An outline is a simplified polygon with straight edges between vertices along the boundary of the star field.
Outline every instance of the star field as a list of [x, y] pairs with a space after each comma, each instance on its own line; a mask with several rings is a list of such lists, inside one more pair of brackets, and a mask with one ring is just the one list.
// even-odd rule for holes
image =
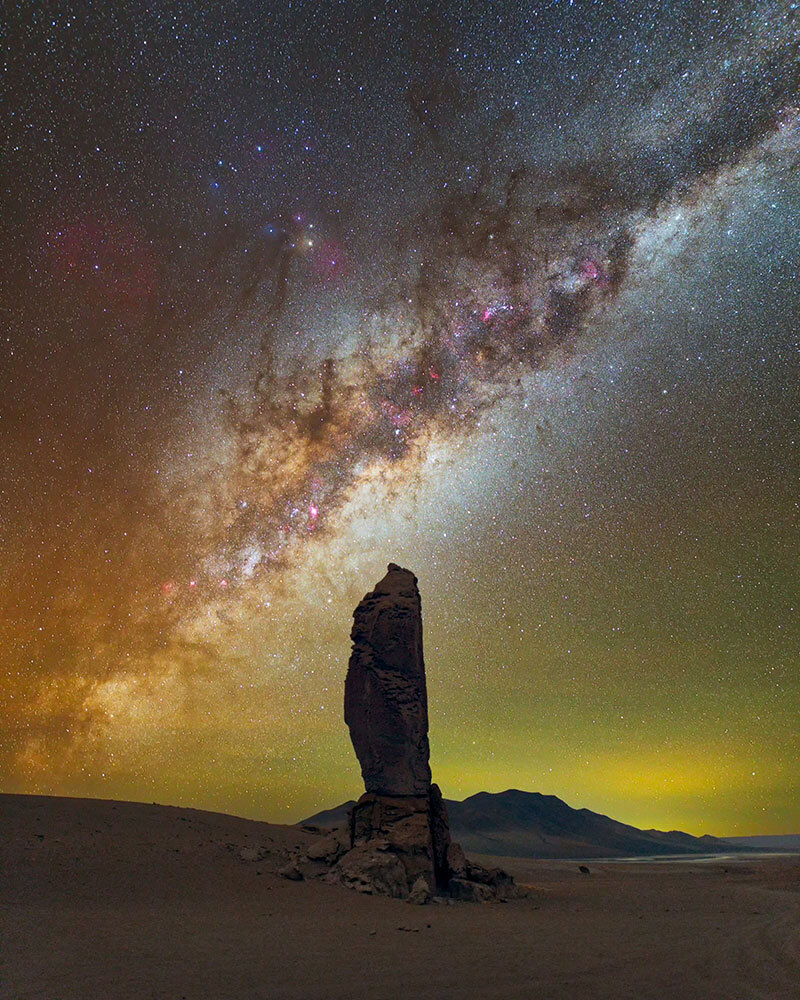
[[731, 835], [796, 832], [800, 753], [797, 586], [800, 261], [800, 14], [796, 4], [554, 2], [546, 4], [230, 4], [16, 5], [10, 16], [9, 119], [5, 148], [0, 386], [0, 636], [3, 691], [0, 766], [4, 790], [165, 801], [289, 821], [356, 794], [360, 778], [341, 713], [352, 609], [393, 560], [414, 570], [422, 591], [434, 775], [451, 798], [514, 786], [552, 794], [638, 825]]

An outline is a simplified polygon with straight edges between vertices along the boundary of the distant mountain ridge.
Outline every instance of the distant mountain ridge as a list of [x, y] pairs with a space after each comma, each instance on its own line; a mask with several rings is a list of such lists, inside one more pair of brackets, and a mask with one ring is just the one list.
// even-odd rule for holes
[[783, 835], [757, 835], [749, 837], [725, 837], [726, 842], [740, 848], [755, 848], [770, 851], [782, 852], [786, 851], [800, 853], [800, 834], [787, 834]]
[[[697, 837], [678, 831], [641, 830], [587, 809], [574, 809], [556, 796], [510, 789], [499, 793], [480, 792], [462, 801], [445, 800], [453, 836], [469, 852], [511, 857], [554, 858], [586, 858], [716, 853], [754, 850], [753, 844], [738, 844], [730, 840], [708, 836]], [[333, 809], [324, 810], [304, 820], [302, 825], [337, 826], [346, 822], [352, 800]]]

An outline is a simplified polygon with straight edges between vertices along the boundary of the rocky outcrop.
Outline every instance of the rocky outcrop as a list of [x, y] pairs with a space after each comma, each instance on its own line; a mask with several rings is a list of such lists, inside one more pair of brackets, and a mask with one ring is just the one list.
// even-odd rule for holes
[[407, 880], [406, 892], [421, 876], [431, 888], [445, 888], [450, 876], [446, 861], [449, 835], [446, 817], [441, 810], [441, 794], [437, 786], [433, 785], [426, 796], [387, 797], [367, 792], [351, 810], [350, 837], [352, 848], [367, 847], [390, 852], [401, 859]]
[[346, 846], [340, 836], [329, 837], [308, 852], [311, 859], [335, 863], [326, 877], [362, 892], [385, 894], [423, 904], [432, 898], [447, 896], [463, 900], [484, 901], [514, 894], [514, 881], [499, 869], [490, 871], [468, 862], [459, 846], [451, 841], [447, 812], [438, 786], [432, 783], [429, 762], [427, 695], [423, 654], [421, 603], [415, 575], [392, 563], [385, 577], [364, 597], [355, 612], [351, 636], [354, 643], [345, 684], [345, 717], [367, 790], [350, 811]]
[[421, 603], [415, 574], [390, 563], [386, 575], [356, 608], [351, 635], [353, 647], [345, 683], [344, 715], [361, 768], [366, 792], [389, 796], [423, 796], [429, 793], [431, 782], [429, 758], [427, 695], [422, 643]]

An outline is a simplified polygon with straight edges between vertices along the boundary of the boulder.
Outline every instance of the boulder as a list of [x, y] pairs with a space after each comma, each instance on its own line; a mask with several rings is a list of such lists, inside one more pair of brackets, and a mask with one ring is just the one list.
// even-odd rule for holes
[[431, 890], [428, 882], [423, 876], [419, 876], [415, 881], [411, 889], [407, 900], [410, 904], [425, 905], [431, 899]]
[[328, 875], [329, 880], [367, 894], [377, 893], [399, 898], [406, 898], [409, 893], [409, 885], [406, 871], [398, 856], [387, 849], [389, 845], [379, 844], [356, 846], [342, 856]]
[[487, 885], [462, 878], [450, 878], [448, 885], [448, 891], [451, 898], [462, 901], [469, 902], [488, 902], [494, 897], [491, 888]]
[[350, 840], [348, 831], [342, 830], [334, 830], [311, 844], [306, 850], [306, 856], [311, 860], [333, 863], [350, 848]]
[[525, 894], [524, 890], [517, 886], [512, 876], [500, 868], [487, 869], [473, 862], [467, 861], [465, 878], [472, 884], [482, 885], [488, 888], [491, 898], [502, 899], [522, 898]]
[[278, 871], [279, 876], [285, 879], [293, 881], [302, 881], [305, 877], [295, 862], [290, 862]]
[[447, 866], [452, 876], [461, 877], [466, 877], [467, 869], [467, 861], [460, 843], [451, 842], [448, 848], [447, 855]]

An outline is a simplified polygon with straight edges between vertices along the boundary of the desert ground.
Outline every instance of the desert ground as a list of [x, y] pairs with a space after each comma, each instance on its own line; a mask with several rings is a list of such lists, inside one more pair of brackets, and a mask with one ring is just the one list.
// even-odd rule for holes
[[5, 1000], [395, 1000], [406, 998], [641, 1000], [775, 1000], [800, 998], [800, 856], [650, 863], [589, 862], [589, 875], [575, 861], [497, 860], [530, 889], [527, 898], [502, 903], [413, 905], [393, 899], [366, 896], [317, 880], [311, 862], [304, 881], [289, 881], [278, 874], [292, 851], [315, 838], [303, 830], [188, 809], [115, 802], [0, 795], [0, 996]]

